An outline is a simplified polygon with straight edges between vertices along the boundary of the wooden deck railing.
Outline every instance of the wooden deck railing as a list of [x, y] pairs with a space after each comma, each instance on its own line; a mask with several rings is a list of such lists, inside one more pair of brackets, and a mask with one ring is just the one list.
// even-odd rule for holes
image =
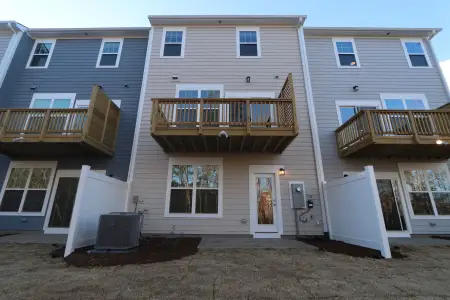
[[281, 91], [278, 98], [194, 98], [152, 98], [152, 126], [151, 131], [154, 135], [158, 128], [168, 128], [177, 129], [198, 128], [201, 134], [203, 128], [226, 127], [239, 128], [246, 128], [248, 133], [254, 128], [268, 128], [291, 129], [298, 134], [298, 127], [295, 108], [295, 97], [293, 86], [292, 76], [290, 73]]
[[352, 147], [360, 147], [361, 144], [369, 141], [376, 142], [377, 140], [387, 144], [397, 144], [401, 138], [403, 143], [408, 143], [409, 139], [404, 139], [410, 137], [412, 143], [430, 143], [439, 138], [450, 139], [450, 110], [367, 110], [361, 111], [335, 130], [338, 149], [340, 152], [347, 151]]
[[22, 140], [29, 142], [51, 142], [60, 143], [78, 141], [84, 141], [110, 154], [114, 152], [114, 146], [117, 133], [120, 111], [119, 109], [98, 86], [94, 86], [91, 97], [89, 108], [85, 109], [35, 109], [31, 108], [27, 109], [0, 109], [0, 142], [13, 142]]

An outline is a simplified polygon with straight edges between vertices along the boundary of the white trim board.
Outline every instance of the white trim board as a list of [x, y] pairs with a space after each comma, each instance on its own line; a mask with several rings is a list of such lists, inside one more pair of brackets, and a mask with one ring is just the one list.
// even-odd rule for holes
[[299, 45], [304, 76], [303, 77], [304, 81], [306, 98], [308, 106], [308, 112], [311, 129], [312, 140], [313, 144], [316, 169], [318, 183], [319, 195], [321, 203], [321, 210], [323, 222], [323, 228], [324, 232], [329, 232], [329, 225], [330, 221], [327, 212], [328, 211], [327, 202], [325, 198], [324, 185], [325, 181], [320, 142], [317, 121], [315, 111], [315, 107], [308, 62], [305, 38], [304, 35], [304, 28], [302, 24], [298, 30], [298, 35]]
[[[27, 62], [26, 69], [43, 69], [48, 68], [48, 66], [50, 62], [52, 56], [56, 45], [56, 39], [36, 39], [30, 54]], [[45, 66], [30, 66], [30, 64], [34, 55], [34, 52], [38, 43], [52, 43], [52, 46], [49, 52], [46, 62]]]
[[0, 62], [0, 87], [2, 86], [8, 70], [13, 58], [20, 41], [23, 35], [23, 32], [19, 31], [20, 32], [15, 32], [10, 39], [8, 46]]
[[[160, 54], [160, 58], [167, 58], [171, 59], [175, 58], [184, 58], [185, 47], [186, 43], [186, 27], [164, 27], [161, 39]], [[171, 32], [172, 31], [181, 31], [182, 33], [182, 39], [180, 56], [164, 56], [165, 41], [166, 33], [167, 31]], [[153, 32], [153, 30], [150, 31]]]
[[[122, 38], [103, 38], [102, 41], [99, 51], [96, 64], [96, 68], [118, 68], [120, 62], [124, 39]], [[108, 42], [119, 42], [119, 46], [118, 53], [103, 53], [105, 43], [107, 43]], [[117, 55], [115, 65], [108, 65], [104, 66], [100, 65], [100, 63], [102, 55]]]
[[129, 211], [131, 199], [132, 182], [134, 177], [134, 173], [138, 144], [140, 131], [144, 108], [145, 100], [145, 96], [147, 87], [151, 56], [152, 52], [153, 38], [154, 34], [154, 30], [150, 28], [149, 33], [146, 54], [144, 65], [144, 69], [143, 73], [142, 82], [139, 99], [139, 104], [136, 119], [135, 128], [131, 153], [128, 173], [127, 180], [128, 186], [127, 197], [127, 201], [125, 201], [125, 211]]

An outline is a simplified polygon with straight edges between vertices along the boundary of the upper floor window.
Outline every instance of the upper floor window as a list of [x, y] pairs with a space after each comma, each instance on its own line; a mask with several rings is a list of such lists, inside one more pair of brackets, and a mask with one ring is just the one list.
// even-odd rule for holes
[[427, 53], [423, 44], [421, 40], [402, 40], [403, 47], [408, 63], [410, 67], [422, 67], [426, 68], [431, 66]]
[[27, 64], [27, 68], [47, 68], [49, 64], [53, 51], [55, 46], [56, 40], [36, 40], [33, 47]]
[[362, 100], [358, 101], [336, 101], [337, 112], [338, 114], [339, 124], [342, 124], [348, 121], [352, 117], [362, 110], [377, 109], [381, 108], [380, 105], [380, 101], [375, 101]]
[[186, 32], [186, 28], [164, 28], [163, 33], [161, 48], [160, 57], [184, 57], [185, 40]]
[[119, 65], [120, 58], [122, 50], [123, 42], [123, 38], [117, 39], [103, 39], [102, 42], [99, 53], [96, 66], [98, 68], [117, 68]]
[[422, 110], [429, 109], [428, 102], [424, 94], [409, 94], [411, 95], [403, 94], [380, 94], [384, 109], [397, 110]]
[[259, 28], [241, 27], [243, 28], [237, 28], [236, 41], [237, 39], [237, 57], [257, 57], [257, 58], [261, 57], [260, 41], [260, 37]]
[[339, 38], [333, 38], [333, 44], [338, 67], [349, 68], [360, 67], [358, 55], [356, 49], [354, 39], [350, 38], [343, 39]]

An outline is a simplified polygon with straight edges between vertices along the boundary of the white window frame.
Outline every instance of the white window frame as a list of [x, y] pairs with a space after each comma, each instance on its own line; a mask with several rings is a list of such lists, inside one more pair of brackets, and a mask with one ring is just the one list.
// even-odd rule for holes
[[[167, 188], [166, 192], [165, 211], [164, 216], [170, 218], [210, 218], [214, 219], [223, 217], [223, 157], [202, 157], [204, 158], [196, 157], [170, 157], [168, 165]], [[195, 214], [196, 202], [196, 196], [194, 192], [192, 198], [192, 209], [190, 214], [176, 213], [169, 213], [170, 205], [171, 182], [172, 180], [172, 165], [215, 165], [219, 166], [218, 177], [219, 175], [218, 186], [218, 214]], [[194, 175], [193, 186], [197, 185], [196, 184], [195, 179], [196, 179], [195, 175]], [[196, 175], [196, 168], [194, 167], [194, 173]], [[194, 187], [193, 191], [195, 191]]]
[[[55, 46], [56, 46], [56, 39], [36, 39], [31, 51], [26, 67], [26, 69], [43, 69], [48, 68], [49, 63], [53, 54]], [[48, 55], [48, 58], [46, 62], [45, 66], [30, 66], [36, 48], [38, 43], [52, 43], [52, 46]]]
[[29, 108], [32, 108], [34, 103], [36, 99], [52, 99], [51, 106], [53, 105], [55, 99], [70, 99], [71, 101], [70, 108], [73, 108], [75, 103], [76, 93], [34, 93], [31, 100]]
[[[201, 97], [201, 91], [204, 90], [219, 90], [220, 92], [220, 98], [224, 98], [224, 85], [222, 84], [178, 84], [177, 83], [176, 88], [175, 98], [179, 98], [179, 92], [182, 90], [192, 90], [190, 91], [196, 90], [198, 93], [198, 99], [202, 98]], [[198, 104], [197, 107], [197, 122], [201, 121], [200, 120], [200, 104]], [[226, 104], [224, 104], [219, 107], [219, 115], [222, 116], [222, 110], [227, 109]], [[174, 122], [176, 119], [177, 107], [176, 103], [174, 106], [173, 118]], [[219, 120], [219, 122], [224, 122], [227, 120]]]
[[[357, 68], [361, 68], [359, 57], [354, 38], [332, 38], [334, 52], [335, 54], [336, 61], [338, 68], [349, 68], [353, 69]], [[357, 64], [356, 66], [341, 66], [339, 58], [339, 54], [351, 54], [355, 55], [355, 59]], [[351, 42], [352, 44], [353, 49], [354, 53], [339, 53], [337, 49], [337, 42]]]
[[[24, 204], [27, 192], [24, 192], [18, 212], [0, 212], [0, 217], [1, 215], [18, 216], [44, 216], [46, 212], [47, 206], [49, 200], [50, 194], [53, 184], [54, 177], [56, 172], [57, 161], [11, 161], [6, 175], [4, 179], [3, 185], [0, 194], [0, 205], [3, 198], [9, 178], [11, 172], [13, 168], [31, 168], [29, 169], [38, 168], [50, 168], [52, 169], [46, 193], [41, 212], [21, 212]], [[29, 181], [31, 177], [29, 177], [23, 190], [28, 192], [28, 187]]]
[[[237, 27], [236, 30], [236, 54], [237, 58], [246, 58], [244, 59], [250, 58], [248, 59], [261, 58], [262, 56], [261, 50], [260, 33], [260, 28], [258, 27]], [[241, 56], [240, 53], [240, 39], [239, 35], [240, 31], [256, 31], [257, 41], [257, 56]]]
[[335, 102], [336, 108], [339, 124], [339, 126], [343, 124], [340, 109], [340, 107], [351, 106], [373, 106], [377, 108], [377, 109], [381, 109], [382, 107], [380, 101], [376, 100], [336, 100]]
[[[74, 108], [80, 108], [80, 106], [87, 107], [89, 106], [90, 102], [90, 100], [82, 99], [78, 100], [78, 98], [75, 102]], [[120, 108], [121, 104], [121, 100], [113, 99], [110, 100], [114, 103]]]
[[[433, 197], [430, 197], [430, 201], [433, 209], [434, 215], [415, 215], [412, 206], [409, 193], [407, 189], [407, 183], [406, 179], [404, 175], [404, 171], [412, 169], [419, 170], [424, 170], [435, 167], [443, 167], [446, 172], [450, 181], [450, 174], [447, 163], [443, 162], [444, 163], [400, 163], [398, 164], [403, 190], [405, 197], [409, 213], [411, 219], [450, 219], [450, 215], [438, 215], [436, 205]], [[428, 180], [426, 180], [427, 188], [427, 192], [431, 193], [429, 186]]]
[[[161, 41], [160, 54], [160, 58], [173, 58], [175, 59], [180, 58], [184, 58], [185, 47], [186, 43], [186, 27], [164, 27], [163, 30]], [[165, 38], [167, 30], [168, 31], [180, 31], [182, 32], [182, 36], [181, 51], [180, 56], [164, 56]]]
[[[102, 40], [101, 47], [100, 47], [96, 65], [96, 68], [118, 68], [119, 66], [122, 51], [123, 47], [123, 43], [124, 39], [122, 38], [105, 38], [103, 39]], [[101, 66], [100, 63], [102, 55], [114, 55], [112, 54], [117, 55], [117, 57], [116, 62], [114, 66]], [[117, 54], [113, 53], [103, 53], [104, 47], [104, 46], [106, 42], [119, 42], [119, 49]]]
[[409, 99], [410, 100], [422, 100], [424, 104], [426, 110], [430, 109], [428, 101], [425, 95], [426, 94], [417, 94], [397, 93], [382, 93], [380, 94], [380, 98], [382, 105], [383, 109], [388, 109], [386, 105], [385, 100], [390, 99], [401, 99], [405, 108], [406, 111], [406, 105], [405, 100]]
[[[406, 59], [409, 66], [409, 68], [433, 68], [430, 57], [429, 56], [426, 48], [423, 42], [423, 40], [419, 39], [401, 39], [401, 42]], [[428, 64], [428, 66], [413, 66], [410, 59], [409, 54], [406, 47], [406, 42], [419, 42], [421, 45], [424, 52], [424, 55], [426, 60]]]

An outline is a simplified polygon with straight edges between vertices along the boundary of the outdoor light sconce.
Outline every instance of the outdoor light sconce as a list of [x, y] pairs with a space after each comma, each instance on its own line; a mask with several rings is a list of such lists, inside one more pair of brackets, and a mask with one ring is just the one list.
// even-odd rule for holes
[[251, 82], [251, 78], [252, 77], [248, 76], [246, 78], [246, 83], [250, 83]]
[[284, 176], [285, 174], [285, 169], [284, 168], [280, 168], [278, 172], [278, 173], [280, 176]]
[[446, 145], [449, 143], [442, 141], [444, 140], [439, 139], [437, 141], [436, 139], [436, 144], [439, 145]]
[[360, 86], [357, 85], [353, 86], [353, 90], [354, 92], [358, 92], [359, 91], [359, 87]]

